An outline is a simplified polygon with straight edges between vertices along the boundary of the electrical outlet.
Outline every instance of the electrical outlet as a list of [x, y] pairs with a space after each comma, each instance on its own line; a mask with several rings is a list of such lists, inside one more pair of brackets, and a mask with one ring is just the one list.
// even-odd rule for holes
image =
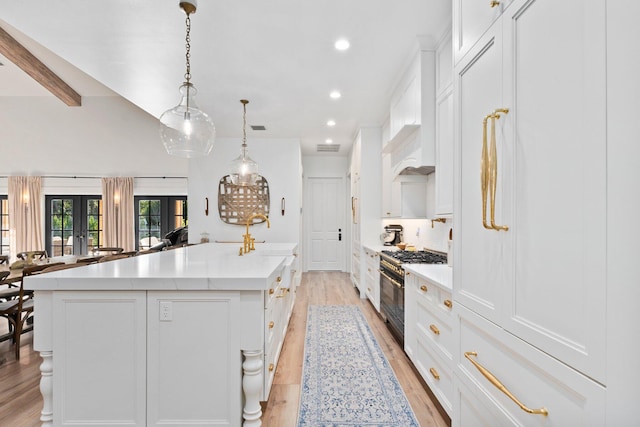
[[170, 301], [161, 301], [159, 304], [160, 312], [159, 316], [160, 316], [159, 320], [162, 321], [172, 321], [172, 302]]

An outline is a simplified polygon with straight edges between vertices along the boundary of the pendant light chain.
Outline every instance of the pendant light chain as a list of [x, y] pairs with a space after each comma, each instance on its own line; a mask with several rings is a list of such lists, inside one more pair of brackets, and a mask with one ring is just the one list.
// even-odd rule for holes
[[186, 18], [186, 36], [185, 41], [186, 53], [185, 58], [186, 56], [186, 72], [184, 76], [188, 84], [191, 78], [190, 67], [190, 41], [191, 41], [190, 37], [191, 23], [190, 19], [190, 15], [191, 14], [187, 13]]
[[243, 104], [243, 111], [244, 109], [243, 118], [243, 142], [242, 146], [243, 148], [243, 153], [247, 145], [246, 144], [246, 106], [249, 101], [247, 100], [243, 100], [239, 101]]

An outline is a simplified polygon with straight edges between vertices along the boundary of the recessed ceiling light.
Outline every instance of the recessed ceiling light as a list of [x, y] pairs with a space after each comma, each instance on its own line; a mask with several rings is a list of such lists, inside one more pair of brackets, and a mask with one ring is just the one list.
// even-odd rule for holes
[[333, 142], [333, 140], [331, 139], [326, 139], [325, 142], [327, 144], [332, 144]]
[[339, 99], [341, 97], [341, 93], [339, 91], [335, 90], [330, 93], [330, 97], [333, 99]]
[[348, 40], [344, 39], [340, 39], [336, 41], [334, 46], [335, 46], [336, 49], [342, 51], [349, 49], [350, 45], [350, 43]]
[[328, 120], [327, 122], [327, 126], [328, 126], [332, 127], [336, 125], [336, 122], [333, 120]]

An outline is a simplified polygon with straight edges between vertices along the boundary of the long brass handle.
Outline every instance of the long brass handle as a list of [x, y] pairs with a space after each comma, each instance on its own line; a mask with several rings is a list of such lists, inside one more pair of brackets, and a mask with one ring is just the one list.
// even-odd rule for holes
[[281, 288], [280, 290], [280, 294], [275, 297], [277, 298], [284, 298], [289, 290], [288, 288]]
[[434, 379], [439, 380], [440, 378], [440, 376], [436, 369], [432, 367], [429, 371], [434, 378]]
[[379, 270], [380, 274], [390, 281], [392, 284], [399, 288], [402, 288], [402, 284], [401, 284], [382, 271]]
[[542, 407], [538, 409], [531, 409], [526, 406], [517, 399], [495, 376], [475, 360], [471, 356], [477, 357], [477, 352], [465, 352], [464, 355], [482, 374], [493, 385], [501, 391], [506, 395], [513, 401], [524, 411], [531, 414], [536, 414], [541, 415], [548, 416], [548, 412], [546, 408]]
[[435, 335], [439, 335], [440, 333], [440, 332], [437, 326], [433, 324], [432, 324], [429, 326], [432, 331]]
[[[510, 111], [507, 109], [498, 109], [484, 117], [483, 122], [482, 150], [481, 155], [481, 174], [482, 212], [482, 222], [484, 228], [500, 231], [508, 231], [508, 226], [495, 225], [495, 206], [497, 183], [497, 152], [495, 126], [495, 120], [500, 118], [500, 114], [506, 114]], [[487, 138], [487, 128], [489, 119], [491, 122], [491, 130], [490, 145], [488, 145]], [[490, 219], [490, 223], [487, 223], [487, 204], [489, 198]]]
[[487, 222], [486, 212], [487, 210], [487, 197], [489, 185], [489, 169], [490, 165], [488, 148], [487, 143], [487, 123], [492, 114], [486, 115], [483, 120], [482, 149], [481, 156], [480, 173], [482, 204], [482, 223], [485, 229], [491, 229], [491, 226]]
[[491, 116], [491, 138], [490, 159], [489, 163], [490, 173], [489, 179], [490, 185], [489, 189], [491, 202], [490, 210], [491, 218], [490, 217], [491, 228], [498, 231], [502, 230], [506, 232], [509, 228], [505, 225], [495, 225], [495, 203], [496, 199], [497, 177], [498, 170], [497, 169], [497, 153], [495, 127], [495, 120], [500, 118], [500, 114], [506, 114], [510, 111], [507, 109], [496, 109]]

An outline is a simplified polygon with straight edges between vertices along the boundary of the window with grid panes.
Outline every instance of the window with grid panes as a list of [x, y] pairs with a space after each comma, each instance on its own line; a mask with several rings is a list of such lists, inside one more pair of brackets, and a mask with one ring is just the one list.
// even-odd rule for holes
[[186, 226], [188, 221], [187, 208], [187, 196], [135, 196], [136, 222], [136, 244], [138, 250], [145, 250], [161, 242], [161, 240], [168, 232], [180, 227]]

